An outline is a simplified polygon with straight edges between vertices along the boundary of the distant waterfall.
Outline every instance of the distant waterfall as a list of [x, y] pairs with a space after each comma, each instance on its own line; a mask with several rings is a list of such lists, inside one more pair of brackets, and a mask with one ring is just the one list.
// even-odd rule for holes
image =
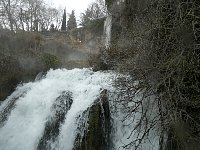
[[112, 15], [108, 15], [105, 21], [104, 25], [104, 29], [105, 43], [106, 48], [109, 48], [110, 46], [111, 39], [111, 35], [112, 21]]
[[[142, 131], [130, 134], [137, 123], [140, 116], [139, 111], [130, 116], [128, 120], [123, 121], [129, 112], [123, 109], [122, 105], [125, 99], [121, 99], [122, 103], [116, 102], [114, 101], [118, 98], [116, 89], [113, 85], [113, 81], [117, 75], [113, 72], [94, 72], [90, 69], [75, 69], [71, 70], [61, 69], [51, 70], [44, 75], [33, 82], [23, 84], [19, 85], [16, 89], [0, 106], [0, 150], [78, 150], [73, 148], [77, 142], [77, 135], [82, 139], [89, 125], [88, 122], [89, 109], [93, 106], [96, 100], [101, 99], [101, 93], [106, 93], [110, 105], [108, 110], [110, 111], [111, 129], [110, 135], [105, 135], [111, 139], [107, 141], [111, 142], [109, 150], [123, 150], [124, 144], [127, 144], [136, 138]], [[155, 135], [154, 131], [149, 135], [149, 139], [142, 143], [142, 150], [158, 150], [158, 140]], [[103, 116], [102, 126], [106, 131], [108, 126], [106, 126], [103, 112], [106, 111], [101, 105], [96, 107], [101, 108], [101, 112], [97, 111], [94, 113], [100, 113], [100, 116]], [[133, 97], [135, 101], [140, 100], [141, 96], [142, 95], [138, 94]], [[97, 137], [95, 136], [102, 133], [97, 133], [92, 140], [95, 141]], [[133, 146], [125, 149], [133, 150]], [[130, 108], [132, 104], [128, 104]]]

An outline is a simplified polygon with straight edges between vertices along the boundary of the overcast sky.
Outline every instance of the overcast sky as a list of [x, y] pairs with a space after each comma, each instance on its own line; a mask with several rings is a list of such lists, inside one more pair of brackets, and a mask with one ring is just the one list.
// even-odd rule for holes
[[89, 4], [90, 4], [96, 0], [45, 0], [50, 4], [56, 6], [58, 8], [62, 9], [66, 8], [67, 13], [71, 13], [72, 10], [75, 10], [75, 13], [77, 17], [81, 15], [79, 14], [85, 11]]

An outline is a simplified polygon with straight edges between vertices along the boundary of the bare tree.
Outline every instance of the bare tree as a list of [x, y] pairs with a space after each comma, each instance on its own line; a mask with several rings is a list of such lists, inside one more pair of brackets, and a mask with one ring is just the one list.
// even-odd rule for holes
[[12, 31], [17, 30], [37, 31], [38, 31], [42, 29], [42, 28], [48, 30], [48, 27], [49, 29], [51, 23], [53, 23], [57, 25], [59, 23], [60, 13], [57, 9], [52, 7], [45, 4], [44, 0], [0, 0], [1, 5], [0, 12], [1, 20], [1, 24], [6, 28], [10, 27], [8, 28]]
[[61, 12], [55, 8], [51, 7], [43, 7], [42, 10], [42, 14], [40, 16], [40, 26], [42, 30], [47, 30], [49, 29], [51, 24], [53, 23], [55, 25], [55, 29], [58, 29], [58, 26], [60, 26], [61, 21], [60, 17], [61, 19]]
[[96, 1], [90, 4], [83, 14], [82, 12], [81, 15], [80, 25], [85, 26], [88, 22], [92, 20], [101, 18], [106, 16], [107, 12], [104, 0], [96, 0]]
[[14, 14], [15, 10], [16, 6], [17, 6], [18, 0], [11, 0], [13, 1], [9, 0], [1, 0], [2, 7], [2, 11], [4, 18], [8, 23], [11, 30], [12, 32], [14, 29], [15, 20], [14, 16], [15, 12]]

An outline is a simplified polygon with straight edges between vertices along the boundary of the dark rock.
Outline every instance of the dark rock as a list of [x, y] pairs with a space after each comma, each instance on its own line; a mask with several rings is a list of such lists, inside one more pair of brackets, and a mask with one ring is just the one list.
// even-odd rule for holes
[[39, 150], [44, 150], [51, 149], [51, 143], [56, 141], [58, 134], [59, 136], [60, 129], [60, 125], [64, 122], [65, 116], [68, 111], [70, 108], [73, 101], [72, 98], [72, 93], [70, 92], [65, 92], [67, 91], [63, 92], [62, 93], [56, 100], [51, 109], [55, 112], [53, 114], [50, 118], [46, 123], [46, 124], [42, 138], [41, 138], [37, 148]]
[[1, 75], [0, 82], [0, 101], [4, 100], [5, 98], [13, 92], [16, 86], [20, 81], [21, 72], [21, 68], [18, 63], [17, 60], [10, 56], [5, 55], [1, 53], [0, 54], [0, 77]]
[[109, 102], [107, 94], [107, 90], [103, 90], [100, 95], [99, 97], [94, 104], [89, 110], [88, 127], [86, 132], [85, 130], [85, 134], [81, 140], [81, 135], [77, 135], [75, 143], [74, 148], [73, 150], [107, 150], [109, 149], [110, 139], [110, 132], [111, 126], [110, 121], [110, 117]]

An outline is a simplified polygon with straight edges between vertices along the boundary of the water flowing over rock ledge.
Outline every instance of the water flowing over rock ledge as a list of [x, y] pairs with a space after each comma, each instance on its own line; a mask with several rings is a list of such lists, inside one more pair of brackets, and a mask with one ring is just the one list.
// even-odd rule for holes
[[[0, 106], [1, 117], [0, 138], [0, 149], [9, 150], [18, 150], [27, 149], [32, 150], [51, 149], [72, 150], [74, 146], [74, 141], [76, 138], [78, 133], [78, 129], [85, 132], [85, 141], [87, 138], [87, 146], [99, 146], [102, 144], [109, 143], [104, 136], [109, 137], [110, 122], [109, 115], [109, 105], [106, 93], [112, 89], [111, 82], [112, 84], [113, 73], [105, 72], [94, 72], [89, 69], [75, 69], [71, 70], [61, 69], [56, 70], [50, 70], [42, 79], [32, 82], [20, 85], [13, 94], [6, 99]], [[78, 124], [81, 122], [88, 124], [87, 128]], [[95, 138], [101, 139], [98, 145], [95, 141]]]
[[[130, 135], [134, 127], [138, 122], [141, 116], [138, 110], [129, 119], [123, 120], [128, 116], [122, 105], [128, 105], [130, 108], [135, 103], [125, 104], [126, 95], [119, 96], [120, 94], [113, 85], [113, 81], [117, 75], [113, 72], [94, 72], [90, 69], [84, 68], [86, 69], [77, 69], [69, 70], [63, 69], [51, 70], [44, 76], [41, 79], [18, 86], [15, 92], [4, 101], [0, 106], [1, 121], [0, 132], [0, 149], [7, 150], [21, 150], [25, 149], [32, 150], [112, 150], [118, 149], [123, 150], [124, 144], [128, 144], [133, 139], [137, 138], [137, 135], [142, 135], [143, 133], [142, 126], [132, 134]], [[142, 149], [151, 148], [154, 150], [158, 150], [158, 140], [153, 138], [155, 133], [154, 131], [149, 135], [150, 140], [145, 140], [146, 143], [142, 143]], [[134, 101], [140, 101], [141, 94], [138, 95], [133, 93], [132, 97]], [[121, 103], [115, 101], [120, 99]], [[131, 146], [127, 149], [131, 150]], [[152, 113], [150, 109], [150, 114]]]
[[88, 122], [87, 120], [88, 125], [87, 129], [84, 132], [84, 134], [82, 138], [81, 135], [78, 134], [76, 138], [73, 150], [106, 150], [108, 149], [109, 150], [110, 140], [111, 123], [110, 120], [111, 119], [109, 107], [109, 102], [107, 92], [107, 90], [103, 90], [100, 95], [94, 103], [92, 107], [90, 107], [88, 111], [89, 111]]

